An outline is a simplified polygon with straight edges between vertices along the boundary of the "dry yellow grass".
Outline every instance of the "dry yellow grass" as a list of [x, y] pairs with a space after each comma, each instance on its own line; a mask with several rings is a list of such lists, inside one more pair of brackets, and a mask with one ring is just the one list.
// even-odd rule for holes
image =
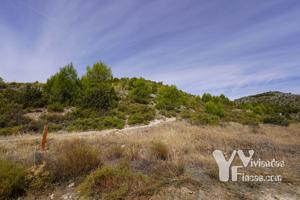
[[[176, 186], [172, 185], [157, 188], [157, 191], [153, 194], [152, 199], [174, 199], [174, 196], [168, 196], [170, 192], [174, 195], [178, 194], [176, 198], [197, 199], [257, 199], [288, 198], [295, 199], [300, 198], [300, 193], [299, 189], [300, 183], [300, 170], [299, 166], [300, 160], [300, 124], [293, 124], [288, 127], [282, 127], [270, 125], [260, 125], [259, 127], [245, 126], [234, 123], [225, 124], [221, 126], [212, 127], [208, 126], [198, 127], [182, 122], [171, 122], [154, 126], [128, 130], [116, 130], [104, 135], [98, 134], [92, 134], [84, 138], [88, 144], [101, 150], [104, 162], [110, 165], [119, 164], [125, 160], [131, 165], [133, 169], [151, 175], [157, 170], [162, 170], [166, 169], [175, 174], [173, 177], [182, 176], [182, 183]], [[234, 149], [246, 150], [251, 149], [255, 150], [254, 158], [268, 160], [273, 158], [285, 161], [286, 165], [282, 170], [274, 169], [267, 170], [263, 169], [254, 169], [251, 171], [260, 174], [281, 174], [283, 177], [283, 183], [262, 183], [258, 184], [234, 183], [222, 183], [218, 181], [218, 169], [211, 153], [216, 149], [220, 149], [229, 156]], [[38, 142], [34, 140], [26, 140], [26, 142], [19, 141], [4, 143], [0, 148], [0, 157], [10, 159], [29, 164], [33, 163], [33, 153], [37, 147]], [[168, 150], [168, 156], [165, 161], [154, 158], [151, 149], [154, 143], [161, 143], [167, 146]], [[46, 145], [48, 153], [57, 151], [57, 147], [66, 140], [78, 138], [74, 133], [71, 137], [60, 137], [59, 139], [51, 138]], [[184, 172], [179, 170], [184, 167]]]

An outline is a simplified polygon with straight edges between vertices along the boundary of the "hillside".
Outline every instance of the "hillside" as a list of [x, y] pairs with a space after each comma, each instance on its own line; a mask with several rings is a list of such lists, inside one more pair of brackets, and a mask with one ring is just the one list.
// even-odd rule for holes
[[87, 67], [86, 74], [79, 78], [76, 69], [70, 64], [62, 68], [48, 79], [46, 83], [7, 83], [0, 79], [0, 135], [7, 135], [27, 133], [40, 133], [46, 123], [48, 124], [50, 132], [63, 131], [78, 131], [99, 130], [115, 128], [121, 129], [127, 126], [150, 123], [152, 120], [172, 117], [189, 122], [194, 125], [217, 125], [226, 122], [237, 122], [243, 124], [257, 125], [261, 123], [269, 123], [283, 125], [300, 121], [299, 112], [299, 95], [286, 94], [278, 92], [271, 92], [243, 98], [232, 102], [225, 95], [215, 96], [206, 93], [201, 96], [192, 95], [171, 86], [141, 78], [115, 78], [109, 67], [99, 61], [91, 67]]
[[267, 92], [250, 96], [240, 98], [236, 100], [235, 101], [239, 103], [248, 103], [255, 104], [260, 103], [274, 105], [280, 106], [293, 108], [299, 110], [300, 110], [300, 95], [298, 95], [290, 93], [285, 93], [277, 91], [269, 91], [271, 92]]

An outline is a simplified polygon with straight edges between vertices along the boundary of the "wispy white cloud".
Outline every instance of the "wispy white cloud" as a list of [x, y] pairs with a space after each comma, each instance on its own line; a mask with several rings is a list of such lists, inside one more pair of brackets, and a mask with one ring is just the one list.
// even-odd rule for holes
[[200, 1], [196, 0], [184, 1], [146, 1], [142, 0], [124, 1], [109, 0], [97, 1], [83, 1], [79, 0], [69, 1], [59, 0], [55, 1], [39, 2], [34, 0], [20, 1], [13, 1], [3, 0], [0, 7], [0, 76], [9, 81], [44, 81], [60, 67], [72, 61], [77, 67], [80, 73], [84, 72], [85, 66], [93, 63], [100, 59], [112, 66], [115, 76], [140, 76], [176, 85], [180, 88], [196, 94], [205, 92], [224, 93], [232, 97], [269, 89], [291, 91], [300, 93], [300, 86], [292, 83], [297, 83], [300, 76], [299, 58], [300, 48], [300, 26], [300, 4], [295, 0], [259, 1], [236, 1], [229, 3], [225, 1]]

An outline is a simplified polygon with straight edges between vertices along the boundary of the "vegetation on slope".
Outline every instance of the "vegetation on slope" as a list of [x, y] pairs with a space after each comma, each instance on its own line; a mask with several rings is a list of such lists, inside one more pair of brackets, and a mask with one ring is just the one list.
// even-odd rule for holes
[[[201, 96], [193, 95], [183, 92], [174, 86], [170, 86], [140, 78], [114, 78], [110, 68], [102, 62], [98, 62], [91, 67], [87, 67], [86, 73], [80, 78], [71, 63], [49, 78], [45, 84], [39, 83], [6, 83], [0, 78], [0, 135], [5, 135], [29, 132], [40, 132], [45, 122], [49, 124], [50, 131], [66, 130], [70, 131], [83, 130], [100, 130], [110, 128], [122, 128], [127, 124], [146, 124], [154, 119], [164, 117], [176, 117], [190, 122], [197, 125], [208, 124], [216, 124], [226, 121], [233, 121], [245, 124], [272, 123], [287, 126], [290, 122], [299, 121], [300, 102], [299, 96], [280, 93], [267, 93], [232, 101], [223, 95], [215, 96], [206, 93]], [[39, 117], [30, 116], [39, 112]]]

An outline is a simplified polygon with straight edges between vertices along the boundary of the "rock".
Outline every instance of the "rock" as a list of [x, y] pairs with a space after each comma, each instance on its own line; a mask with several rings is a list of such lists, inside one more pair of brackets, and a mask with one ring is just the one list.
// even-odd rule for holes
[[185, 187], [182, 187], [181, 190], [183, 193], [189, 194], [193, 194], [194, 192], [189, 189]]
[[51, 194], [50, 197], [51, 200], [53, 200], [55, 196], [53, 195], [55, 194]]
[[71, 188], [75, 186], [75, 183], [73, 182], [69, 184], [68, 187]]
[[67, 200], [68, 200], [72, 199], [72, 195], [68, 193], [66, 195], [65, 193], [62, 197], [62, 199]]

